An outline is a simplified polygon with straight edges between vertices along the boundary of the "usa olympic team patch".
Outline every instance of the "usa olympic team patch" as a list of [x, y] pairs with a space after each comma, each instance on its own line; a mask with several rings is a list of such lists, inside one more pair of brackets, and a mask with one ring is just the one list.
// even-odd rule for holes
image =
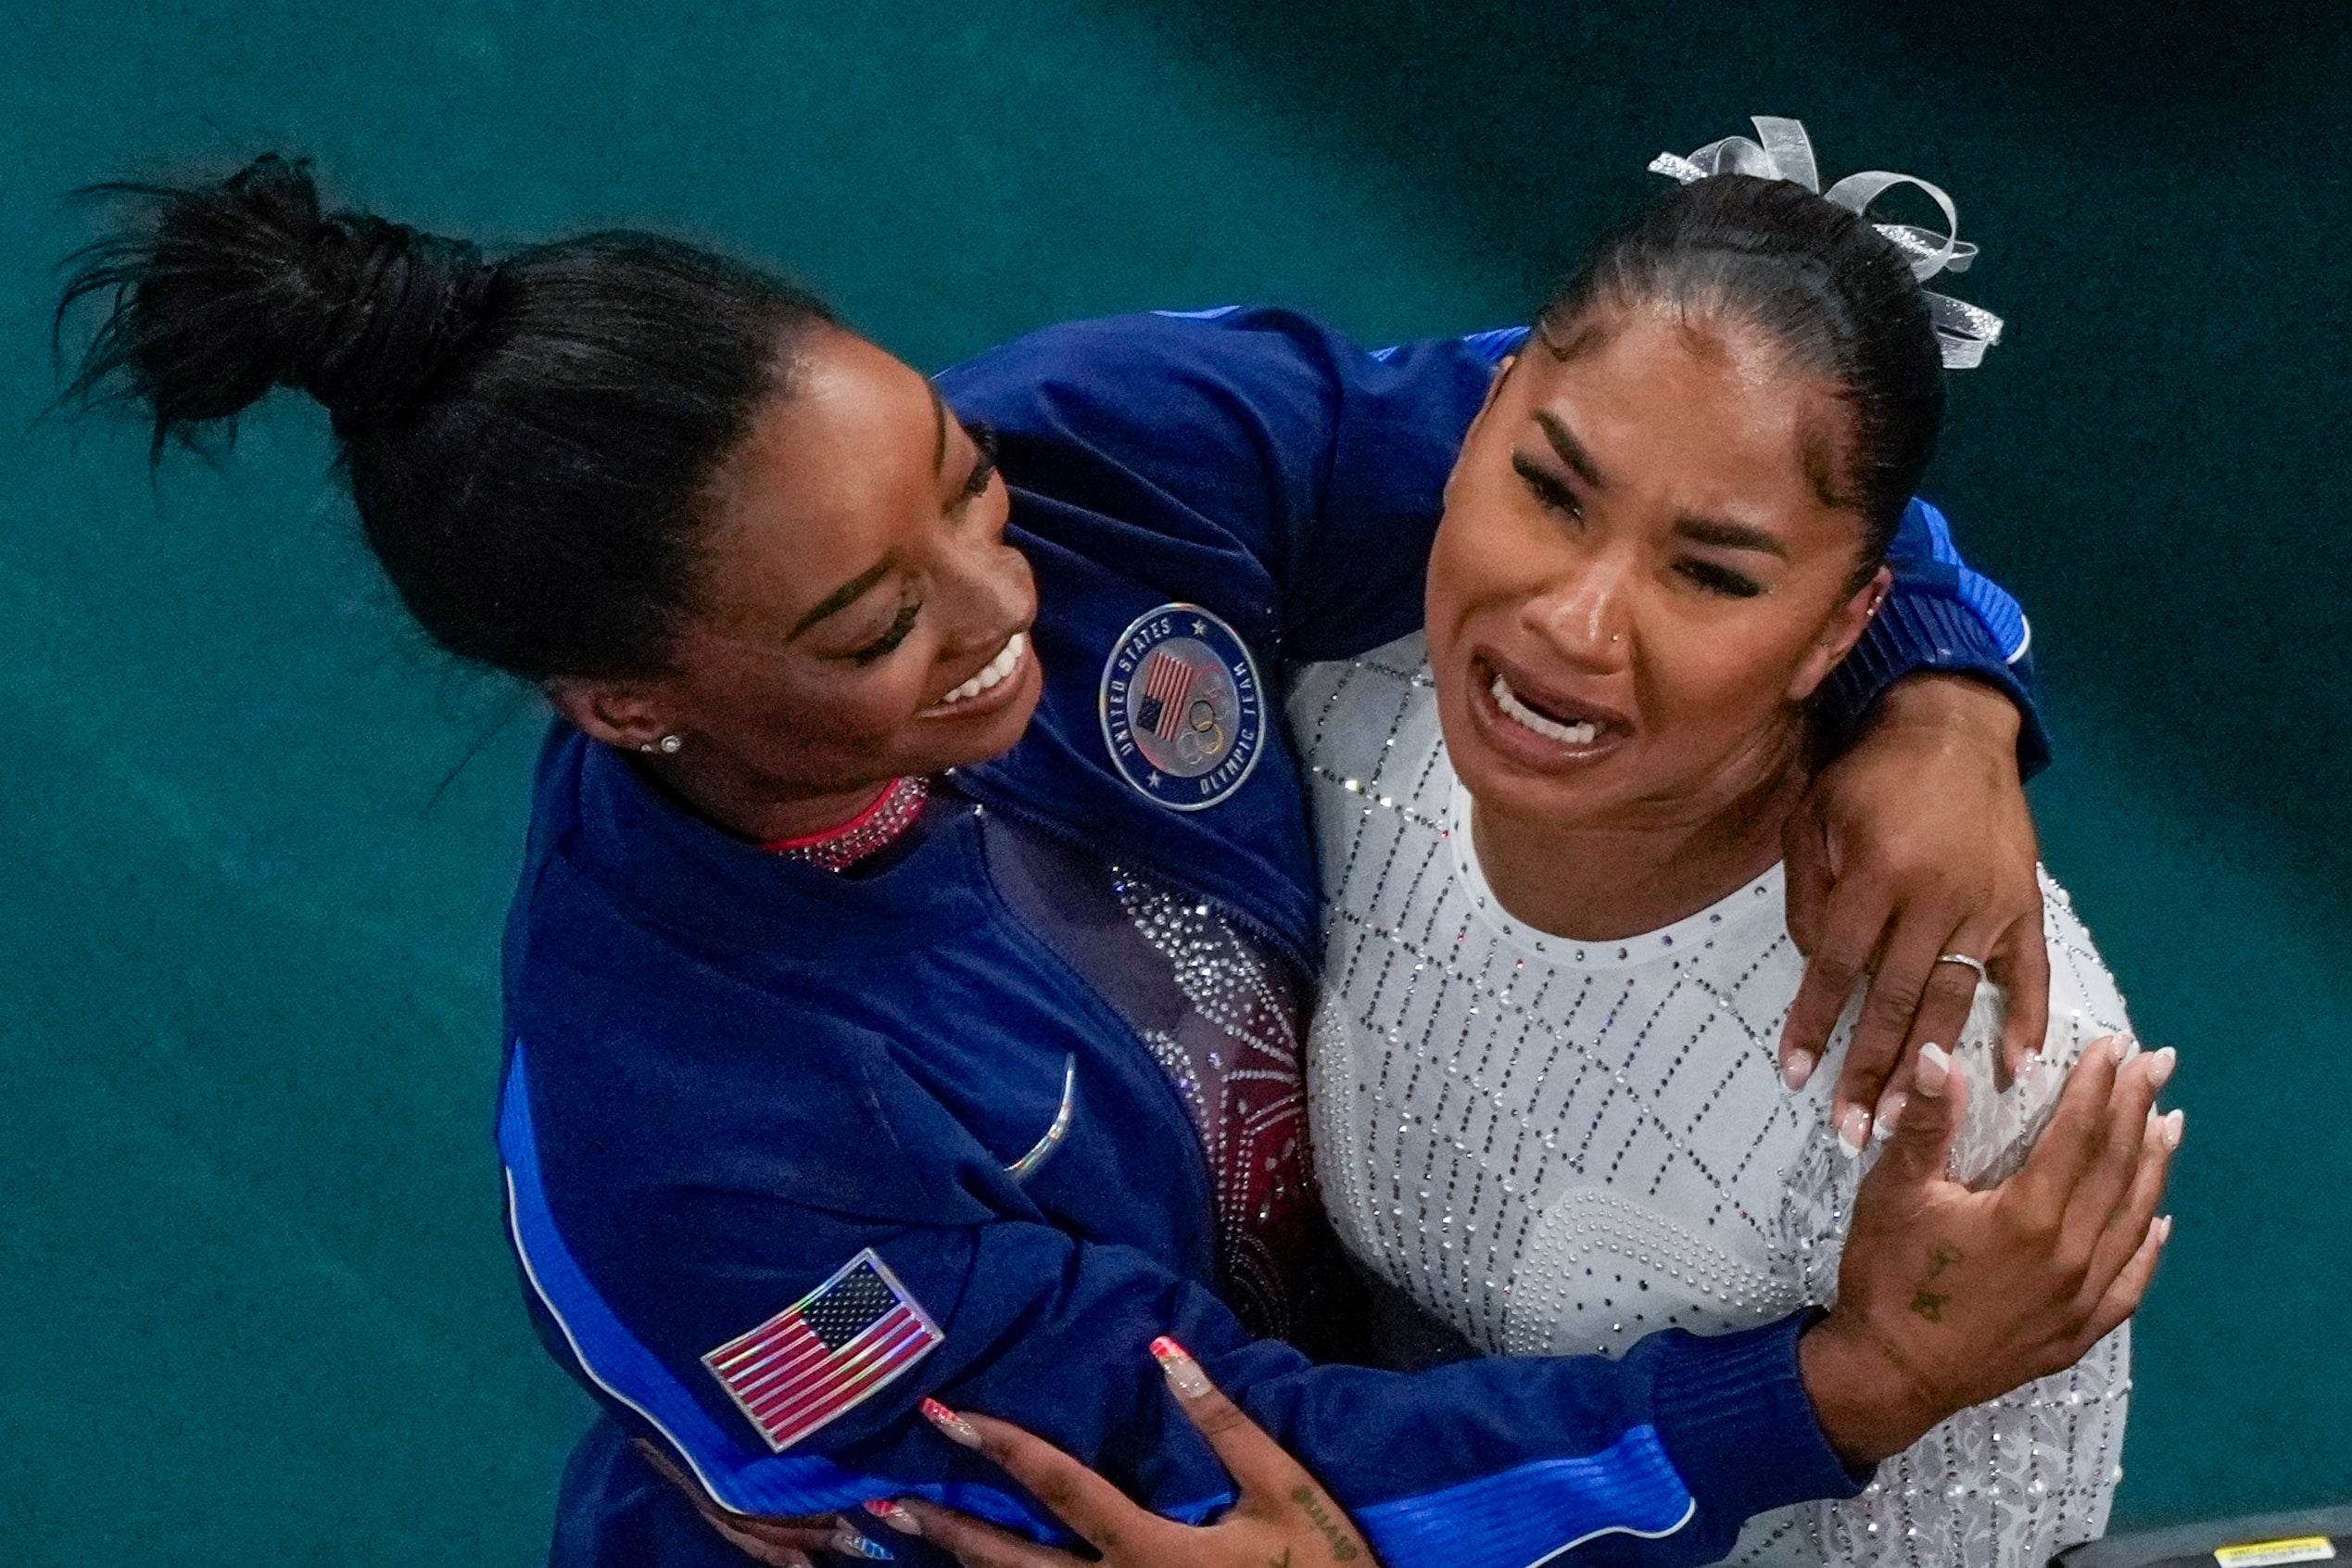
[[1220, 618], [1196, 606], [1171, 602], [1142, 615], [1125, 630], [1106, 663], [1099, 689], [1100, 721], [1109, 755], [1122, 777], [1142, 794], [1170, 809], [1192, 812], [1213, 806], [1232, 795], [1247, 778], [1258, 759], [1265, 735], [1264, 697], [1254, 658], [1237, 634]]

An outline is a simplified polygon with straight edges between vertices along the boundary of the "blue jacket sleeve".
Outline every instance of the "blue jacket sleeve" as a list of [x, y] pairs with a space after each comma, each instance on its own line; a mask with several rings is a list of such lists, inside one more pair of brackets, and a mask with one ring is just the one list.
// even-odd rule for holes
[[[940, 386], [963, 416], [992, 424], [1005, 439], [1013, 482], [1047, 502], [1040, 531], [1115, 516], [1156, 537], [1210, 540], [1235, 552], [1237, 568], [1265, 574], [1277, 606], [1278, 658], [1304, 663], [1351, 656], [1420, 626], [1423, 579], [1447, 478], [1498, 363], [1524, 340], [1524, 327], [1367, 350], [1307, 317], [1278, 310], [1233, 308], [1193, 314], [1118, 317], [1046, 328], [942, 374]], [[1886, 689], [1913, 673], [1965, 673], [2007, 693], [2021, 710], [2020, 765], [2029, 777], [2049, 759], [2031, 680], [2028, 624], [2016, 600], [1961, 559], [1942, 513], [1915, 500], [1890, 551], [1896, 580], [1885, 608], [1823, 691], [1832, 738], [1849, 740]]]
[[[1086, 1240], [1031, 1211], [994, 1155], [918, 1084], [879, 1037], [791, 1018], [705, 974], [696, 1032], [795, 1036], [811, 1048], [775, 1056], [776, 1070], [715, 1096], [679, 1089], [699, 1069], [692, 1041], [649, 1050], [664, 1026], [650, 1014], [620, 1015], [606, 1043], [512, 1043], [499, 1123], [511, 1233], [542, 1340], [631, 1432], [664, 1442], [728, 1507], [786, 1516], [827, 1512], [887, 1496], [919, 1495], [1050, 1539], [1058, 1534], [1046, 1512], [985, 1461], [942, 1439], [916, 1410], [923, 1397], [1015, 1421], [1080, 1458], [1158, 1512], [1197, 1522], [1229, 1503], [1231, 1483], [1168, 1392], [1147, 1345], [1169, 1333], [1351, 1511], [1388, 1568], [1519, 1568], [1588, 1538], [1608, 1560], [1674, 1568], [1717, 1560], [1752, 1512], [1806, 1498], [1852, 1495], [1861, 1483], [1828, 1449], [1796, 1372], [1797, 1318], [1720, 1338], [1659, 1334], [1622, 1359], [1482, 1359], [1411, 1374], [1311, 1363], [1284, 1343], [1252, 1339], [1213, 1292], [1135, 1246]], [[824, 1403], [829, 1418], [776, 1449], [739, 1403], [777, 1397], [774, 1380], [727, 1385], [705, 1359], [795, 1312], [841, 1341], [844, 1324], [808, 1307], [845, 1261], [869, 1257], [938, 1334], [920, 1353], [841, 1365], [782, 1397]], [[587, 1000], [576, 1017], [612, 1017], [610, 967], [596, 964], [545, 978]], [[633, 961], [658, 983], [685, 976], [642, 947]], [[804, 1336], [780, 1364], [806, 1368], [816, 1352]], [[676, 1152], [659, 1170], [639, 1154], [651, 1141]]]
[[[712, 1393], [694, 1349], [642, 1308], [614, 1309], [588, 1281], [545, 1208], [521, 1084], [511, 1071], [505, 1144], [515, 1242], [547, 1340], [630, 1430], [663, 1440], [730, 1508], [788, 1516], [852, 1509], [872, 1497], [923, 1496], [1046, 1539], [1061, 1538], [1048, 1513], [982, 1461], [943, 1441], [913, 1409], [923, 1396], [1015, 1421], [1084, 1461], [1157, 1511], [1194, 1523], [1215, 1515], [1233, 1497], [1212, 1452], [1177, 1409], [1144, 1347], [1163, 1332], [1187, 1345], [1223, 1388], [1322, 1480], [1356, 1520], [1387, 1568], [1518, 1568], [1589, 1541], [1612, 1562], [1675, 1568], [1720, 1559], [1750, 1514], [1805, 1498], [1853, 1495], [1860, 1483], [1826, 1447], [1795, 1370], [1800, 1317], [1724, 1337], [1653, 1334], [1622, 1359], [1489, 1358], [1409, 1374], [1310, 1363], [1283, 1343], [1251, 1340], [1215, 1296], [1127, 1247], [1087, 1244], [1050, 1225], [1012, 1221], [949, 1227], [883, 1223], [783, 1202], [710, 1199], [666, 1218], [703, 1232], [712, 1245], [671, 1251], [666, 1290], [694, 1298], [693, 1313], [754, 1321], [813, 1283], [801, 1259], [875, 1254], [944, 1334], [929, 1357], [803, 1444], [771, 1454]], [[707, 1250], [727, 1261], [695, 1270], [687, 1255]]]

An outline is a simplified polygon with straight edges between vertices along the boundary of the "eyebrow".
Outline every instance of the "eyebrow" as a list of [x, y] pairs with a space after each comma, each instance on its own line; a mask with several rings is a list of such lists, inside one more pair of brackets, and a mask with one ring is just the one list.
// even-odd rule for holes
[[1787, 561], [1789, 555], [1781, 541], [1766, 530], [1748, 525], [1704, 517], [1686, 515], [1677, 518], [1675, 524], [1675, 532], [1699, 543], [1728, 549], [1756, 550]]
[[893, 550], [867, 571], [841, 586], [802, 618], [788, 636], [787, 642], [795, 639], [812, 626], [854, 602], [882, 580], [898, 563], [897, 552]]
[[1608, 482], [1589, 452], [1559, 418], [1547, 410], [1536, 409], [1532, 416], [1561, 460], [1587, 483], [1596, 488], [1608, 488]]
[[935, 386], [926, 377], [925, 385], [932, 404], [936, 425], [934, 468], [936, 474], [943, 474], [948, 443], [948, 415], [942, 398]]

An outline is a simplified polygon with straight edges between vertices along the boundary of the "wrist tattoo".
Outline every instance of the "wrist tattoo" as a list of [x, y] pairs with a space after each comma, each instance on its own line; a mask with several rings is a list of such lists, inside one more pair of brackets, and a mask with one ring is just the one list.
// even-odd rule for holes
[[1952, 1298], [1947, 1295], [1931, 1293], [1923, 1287], [1917, 1291], [1910, 1307], [1913, 1311], [1929, 1321], [1938, 1322], [1941, 1321], [1942, 1310]]
[[1351, 1561], [1360, 1555], [1359, 1549], [1334, 1519], [1311, 1487], [1302, 1485], [1294, 1488], [1290, 1496], [1326, 1539], [1333, 1560], [1343, 1562]]

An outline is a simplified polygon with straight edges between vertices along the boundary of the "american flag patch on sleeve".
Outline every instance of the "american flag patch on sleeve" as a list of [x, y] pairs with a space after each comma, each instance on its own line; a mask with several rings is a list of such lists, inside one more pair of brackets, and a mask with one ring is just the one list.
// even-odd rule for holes
[[755, 1328], [704, 1355], [702, 1361], [774, 1450], [781, 1452], [878, 1393], [922, 1359], [946, 1337], [872, 1249], [866, 1249], [797, 1303]]

